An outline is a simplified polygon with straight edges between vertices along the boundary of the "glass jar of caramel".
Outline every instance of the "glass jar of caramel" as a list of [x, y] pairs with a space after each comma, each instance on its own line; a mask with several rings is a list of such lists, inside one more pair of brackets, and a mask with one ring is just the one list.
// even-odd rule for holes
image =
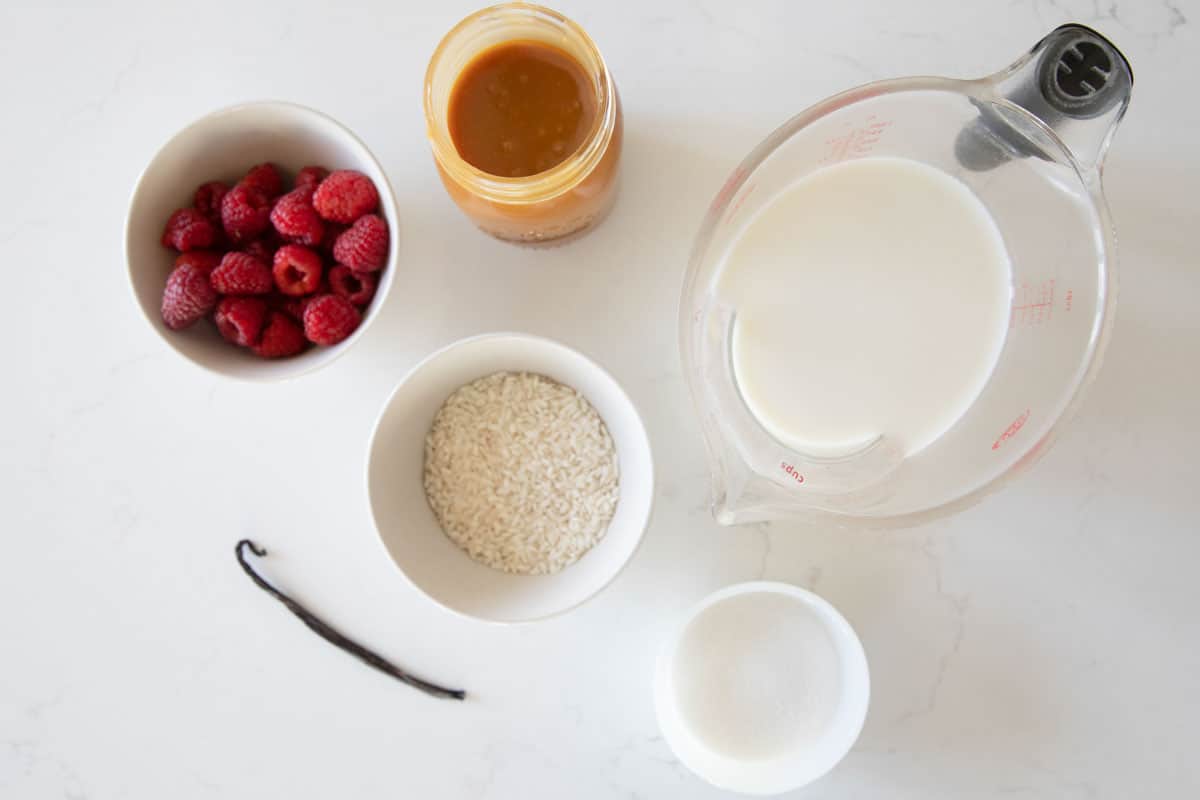
[[464, 19], [445, 36], [429, 63], [424, 86], [424, 111], [435, 162], [444, 185], [458, 206], [484, 231], [503, 240], [532, 243], [554, 240], [589, 229], [602, 219], [613, 203], [622, 139], [622, 116], [616, 88], [598, 48], [578, 25], [555, 11], [525, 3], [507, 3], [484, 9]]

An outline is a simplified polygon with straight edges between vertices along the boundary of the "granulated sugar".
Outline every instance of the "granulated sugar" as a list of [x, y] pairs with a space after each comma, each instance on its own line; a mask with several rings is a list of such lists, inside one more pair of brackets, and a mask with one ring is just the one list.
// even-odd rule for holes
[[424, 477], [426, 497], [445, 534], [474, 559], [496, 569], [519, 574], [550, 574], [575, 562], [604, 536], [617, 504], [619, 471], [614, 443], [598, 413], [578, 391], [538, 374], [501, 372], [485, 377], [457, 389], [441, 407], [426, 438]]
[[691, 622], [683, 634], [675, 660], [674, 681], [677, 705], [689, 729], [714, 752], [730, 757], [745, 760], [771, 759], [813, 744], [823, 736], [841, 700], [840, 662], [832, 638], [811, 611], [789, 596], [772, 593], [753, 593], [729, 597], [707, 609]]

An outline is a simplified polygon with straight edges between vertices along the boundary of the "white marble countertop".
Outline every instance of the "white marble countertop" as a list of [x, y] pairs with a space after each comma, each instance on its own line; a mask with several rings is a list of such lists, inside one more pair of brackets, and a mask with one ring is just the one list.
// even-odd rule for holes
[[[837, 770], [797, 798], [1183, 798], [1200, 796], [1200, 467], [1200, 331], [1198, 258], [1200, 3], [917, 1], [902, 3], [578, 2], [560, 3], [599, 43], [622, 87], [628, 124], [622, 195], [613, 216], [593, 234], [566, 248], [530, 253], [475, 233], [438, 184], [424, 137], [419, 98], [424, 65], [437, 41], [473, 4], [377, 2], [351, 11], [332, 3], [117, 3], [74, 9], [30, 2], [0, 7], [0, 95], [6, 99], [0, 241], [5, 288], [0, 323], [7, 380], [0, 398], [0, 798], [95, 800], [174, 797], [703, 798], [722, 796], [680, 767], [658, 736], [651, 703], [651, 668], [662, 636], [684, 608], [718, 586], [762, 576], [816, 588], [857, 626], [873, 666], [873, 703], [859, 746]], [[1107, 159], [1106, 186], [1122, 249], [1120, 313], [1106, 364], [1081, 414], [1051, 454], [1016, 484], [953, 519], [900, 533], [830, 532], [782, 524], [723, 530], [707, 514], [707, 466], [677, 358], [675, 308], [690, 239], [707, 204], [733, 166], [769, 131], [806, 105], [847, 86], [900, 74], [984, 75], [1008, 63], [1059, 22], [1092, 23], [1127, 53], [1137, 75], [1132, 107]], [[607, 365], [643, 410], [661, 469], [657, 517], [631, 567], [598, 598], [563, 618], [520, 628], [489, 627], [449, 616], [410, 588], [381, 553], [364, 503], [363, 464], [368, 431], [389, 389], [420, 356], [460, 336], [516, 328], [564, 340]], [[224, 382], [183, 362], [157, 339], [130, 302], [121, 254], [123, 216], [134, 179], [158, 146], [191, 118], [235, 100], [268, 97], [296, 100], [326, 110], [360, 133], [390, 173], [400, 204], [402, 275], [376, 327], [340, 362], [299, 382], [268, 386]], [[233, 560], [233, 542], [248, 534], [273, 549], [264, 569], [338, 625], [414, 670], [472, 691], [464, 705], [433, 701], [381, 676], [317, 639], [248, 582]]]

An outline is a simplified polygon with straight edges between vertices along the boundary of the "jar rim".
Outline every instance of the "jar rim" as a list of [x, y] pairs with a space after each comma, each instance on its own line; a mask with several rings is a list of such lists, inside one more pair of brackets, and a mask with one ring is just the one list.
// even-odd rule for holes
[[[616, 125], [616, 104], [614, 83], [599, 49], [581, 26], [557, 11], [527, 2], [505, 2], [479, 10], [462, 19], [440, 41], [429, 62], [424, 80], [423, 103], [428, 137], [438, 164], [452, 179], [482, 198], [496, 202], [514, 204], [541, 202], [570, 191], [590, 174], [606, 153]], [[433, 88], [435, 72], [451, 44], [479, 24], [498, 14], [507, 14], [515, 11], [548, 22], [574, 37], [593, 64], [580, 64], [593, 76], [597, 93], [597, 111], [590, 130], [577, 150], [550, 169], [528, 176], [514, 178], [494, 175], [479, 169], [462, 158], [437, 112]]]

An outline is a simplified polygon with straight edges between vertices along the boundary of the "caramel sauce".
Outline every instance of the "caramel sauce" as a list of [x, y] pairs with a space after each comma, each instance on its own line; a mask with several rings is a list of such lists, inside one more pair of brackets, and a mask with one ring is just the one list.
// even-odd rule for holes
[[525, 177], [549, 170], [571, 156], [588, 138], [597, 117], [595, 96], [587, 72], [570, 54], [548, 43], [531, 40], [507, 41], [482, 51], [469, 62], [456, 79], [449, 95], [448, 130], [460, 157], [483, 172], [502, 177]]

